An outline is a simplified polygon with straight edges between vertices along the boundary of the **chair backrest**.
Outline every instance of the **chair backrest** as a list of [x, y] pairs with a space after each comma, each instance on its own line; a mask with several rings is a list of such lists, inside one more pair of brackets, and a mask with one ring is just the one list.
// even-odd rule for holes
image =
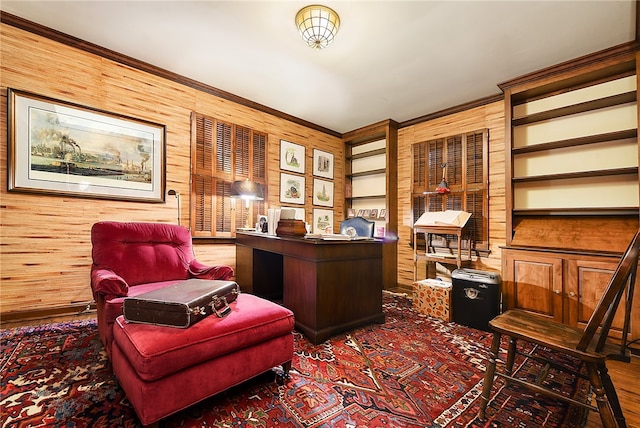
[[340, 233], [343, 234], [352, 235], [362, 237], [367, 237], [372, 238], [374, 235], [374, 229], [375, 223], [366, 219], [362, 217], [355, 217], [342, 221], [340, 227]]
[[194, 258], [191, 235], [187, 228], [176, 225], [160, 223], [110, 222], [99, 222], [93, 225], [91, 232], [93, 265], [92, 269], [108, 269], [120, 276], [131, 286], [146, 283], [180, 279], [187, 279], [189, 275], [188, 271], [189, 265]]
[[607, 287], [586, 326], [582, 337], [576, 349], [583, 351], [588, 348], [600, 328], [599, 339], [595, 346], [595, 351], [600, 352], [604, 346], [619, 304], [626, 290], [625, 324], [623, 331], [623, 348], [626, 342], [626, 335], [628, 331], [631, 307], [640, 251], [640, 230], [635, 235], [621, 259]]

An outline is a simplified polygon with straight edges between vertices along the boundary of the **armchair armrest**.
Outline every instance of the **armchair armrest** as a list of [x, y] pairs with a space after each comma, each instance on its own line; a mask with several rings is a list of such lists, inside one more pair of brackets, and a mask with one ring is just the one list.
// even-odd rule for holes
[[218, 266], [211, 266], [201, 263], [194, 259], [190, 262], [188, 270], [191, 277], [200, 279], [217, 280], [227, 280], [234, 276], [234, 270], [229, 266], [222, 265]]
[[121, 277], [109, 269], [104, 269], [98, 268], [91, 271], [91, 285], [94, 298], [99, 294], [100, 294], [110, 297], [120, 297], [127, 296], [129, 287], [126, 281]]

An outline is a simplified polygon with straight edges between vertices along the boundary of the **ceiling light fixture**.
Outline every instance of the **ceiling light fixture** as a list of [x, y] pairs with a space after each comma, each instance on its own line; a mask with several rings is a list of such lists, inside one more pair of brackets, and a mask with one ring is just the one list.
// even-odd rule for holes
[[308, 46], [318, 50], [327, 47], [333, 40], [340, 26], [340, 19], [337, 13], [330, 8], [322, 5], [311, 5], [300, 9], [296, 15], [295, 22], [301, 36]]

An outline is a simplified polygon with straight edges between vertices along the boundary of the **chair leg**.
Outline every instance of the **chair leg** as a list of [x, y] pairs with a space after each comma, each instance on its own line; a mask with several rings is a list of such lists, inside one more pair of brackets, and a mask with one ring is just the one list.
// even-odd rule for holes
[[621, 428], [626, 428], [626, 422], [619, 401], [616, 390], [610, 377], [608, 373], [608, 370], [605, 364], [603, 364], [598, 366], [598, 369], [609, 404], [611, 407], [618, 425]]
[[505, 373], [511, 377], [513, 373], [513, 367], [515, 359], [516, 347], [516, 339], [513, 337], [509, 337], [508, 352], [506, 362]]
[[487, 406], [489, 401], [494, 379], [497, 361], [499, 353], [501, 334], [495, 331], [489, 355], [487, 362], [485, 376], [478, 415], [479, 420], [485, 420]]
[[588, 362], [586, 364], [588, 372], [588, 376], [593, 390], [596, 396], [595, 398], [602, 423], [604, 428], [617, 428], [618, 426], [615, 419], [605, 393], [606, 392], [596, 364]]

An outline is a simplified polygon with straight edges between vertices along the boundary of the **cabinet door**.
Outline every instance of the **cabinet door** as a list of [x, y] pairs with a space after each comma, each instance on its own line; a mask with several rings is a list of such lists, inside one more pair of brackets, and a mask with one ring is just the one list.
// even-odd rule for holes
[[[603, 294], [618, 264], [618, 260], [612, 260], [592, 258], [586, 259], [566, 260], [565, 284], [567, 289], [567, 324], [584, 328]], [[626, 295], [620, 302], [609, 336], [620, 339], [624, 323], [624, 310], [626, 303]], [[640, 313], [639, 304], [635, 298], [632, 314]], [[640, 328], [632, 321], [630, 332], [633, 337], [633, 330]]]
[[504, 298], [507, 309], [519, 308], [563, 322], [563, 307], [562, 303], [563, 285], [562, 259], [560, 258], [515, 251], [503, 251], [503, 259], [505, 264], [503, 268], [504, 280]]

